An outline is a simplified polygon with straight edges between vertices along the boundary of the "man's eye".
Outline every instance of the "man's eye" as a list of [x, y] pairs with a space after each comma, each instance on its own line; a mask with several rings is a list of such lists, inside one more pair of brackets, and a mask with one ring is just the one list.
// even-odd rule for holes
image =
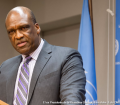
[[11, 35], [12, 33], [13, 35], [15, 31], [12, 30], [12, 31], [7, 32]]
[[27, 28], [25, 27], [20, 28], [23, 30], [24, 30]]
[[25, 31], [30, 27], [26, 26], [24, 27], [22, 27], [21, 30]]

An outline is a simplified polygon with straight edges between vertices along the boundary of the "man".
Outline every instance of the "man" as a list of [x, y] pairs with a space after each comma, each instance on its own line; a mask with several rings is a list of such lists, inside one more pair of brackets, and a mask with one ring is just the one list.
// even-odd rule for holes
[[82, 59], [80, 55], [76, 50], [69, 48], [54, 46], [49, 44], [44, 40], [40, 37], [40, 28], [31, 10], [25, 7], [15, 7], [7, 15], [5, 23], [9, 38], [12, 44], [12, 45], [21, 55], [11, 58], [2, 63], [0, 67], [0, 100], [4, 101], [10, 105], [33, 105], [54, 104], [58, 104], [65, 105], [67, 101], [69, 103], [67, 104], [75, 105], [75, 101], [79, 104], [85, 100], [85, 90], [86, 78], [84, 72], [82, 61]]

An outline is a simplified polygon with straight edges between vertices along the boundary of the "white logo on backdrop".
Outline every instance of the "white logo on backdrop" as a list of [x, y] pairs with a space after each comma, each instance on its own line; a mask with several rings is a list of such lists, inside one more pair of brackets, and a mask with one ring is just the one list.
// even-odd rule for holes
[[[94, 100], [94, 98], [90, 91], [89, 92], [86, 88], [86, 92], [91, 98], [92, 99], [90, 103], [89, 104], [89, 100], [85, 100], [85, 105], [89, 105], [91, 103], [93, 105], [97, 105], [97, 100]], [[86, 80], [86, 81], [91, 87], [95, 92], [96, 95], [97, 93], [97, 91], [95, 87], [94, 86], [90, 81]], [[85, 71], [85, 74], [89, 72]]]
[[119, 48], [119, 43], [117, 39], [115, 41], [115, 55], [117, 55]]

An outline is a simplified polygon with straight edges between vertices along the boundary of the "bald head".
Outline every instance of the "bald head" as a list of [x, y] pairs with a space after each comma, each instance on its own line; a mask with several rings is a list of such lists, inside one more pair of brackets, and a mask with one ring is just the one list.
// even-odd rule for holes
[[36, 22], [37, 24], [36, 19], [33, 13], [29, 8], [21, 6], [17, 6], [19, 7], [16, 7], [9, 11], [9, 12], [6, 17], [5, 24], [7, 19], [7, 18], [14, 14], [15, 13], [17, 13], [21, 16], [27, 16], [32, 20], [35, 25]]

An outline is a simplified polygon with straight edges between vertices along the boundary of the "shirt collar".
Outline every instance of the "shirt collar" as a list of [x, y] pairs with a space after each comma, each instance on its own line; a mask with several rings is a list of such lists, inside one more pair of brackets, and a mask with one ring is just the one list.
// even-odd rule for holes
[[[44, 42], [42, 38], [41, 37], [41, 42], [36, 50], [29, 55], [33, 58], [31, 59], [37, 60], [39, 54], [43, 46]], [[26, 55], [22, 55], [23, 61], [25, 61], [25, 59]]]

